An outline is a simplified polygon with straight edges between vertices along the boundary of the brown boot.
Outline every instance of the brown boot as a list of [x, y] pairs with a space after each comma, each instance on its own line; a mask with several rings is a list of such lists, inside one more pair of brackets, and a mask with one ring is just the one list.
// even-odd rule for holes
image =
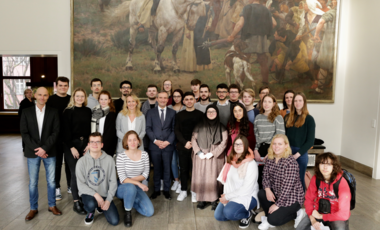
[[53, 213], [55, 215], [62, 215], [62, 212], [55, 206], [51, 207], [50, 208], [49, 206], [48, 211]]
[[38, 214], [38, 210], [30, 210], [30, 212], [26, 215], [25, 220], [28, 221], [32, 220], [35, 216], [36, 215]]

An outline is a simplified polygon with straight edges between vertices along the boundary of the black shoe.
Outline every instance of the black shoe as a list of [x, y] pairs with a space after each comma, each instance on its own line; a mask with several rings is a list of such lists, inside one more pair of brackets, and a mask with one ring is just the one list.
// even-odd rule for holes
[[169, 191], [164, 191], [163, 193], [165, 197], [165, 199], [170, 200], [172, 199], [170, 194]]
[[94, 217], [95, 213], [88, 213], [84, 221], [86, 225], [92, 224], [94, 220]]
[[250, 211], [249, 212], [249, 216], [250, 217], [246, 218], [240, 220], [239, 228], [240, 228], [244, 229], [248, 227], [253, 216], [255, 216], [254, 213], [256, 213], [252, 210]]
[[155, 191], [155, 193], [154, 191], [150, 197], [150, 199], [156, 199], [157, 197], [158, 196], [162, 193], [159, 191]]
[[97, 207], [96, 210], [98, 214], [102, 214], [103, 212], [103, 210], [99, 207]]
[[202, 210], [209, 206], [210, 204], [210, 202], [199, 201], [197, 205], [197, 208]]
[[211, 203], [211, 207], [212, 205], [211, 210], [214, 211], [215, 211], [218, 205], [218, 203], [219, 202], [215, 201]]
[[131, 211], [126, 211], [124, 217], [124, 223], [125, 227], [131, 227], [132, 225], [132, 215]]
[[85, 215], [88, 213], [84, 210], [83, 205], [80, 201], [76, 201], [78, 202], [74, 202], [73, 210], [77, 213], [81, 215]]

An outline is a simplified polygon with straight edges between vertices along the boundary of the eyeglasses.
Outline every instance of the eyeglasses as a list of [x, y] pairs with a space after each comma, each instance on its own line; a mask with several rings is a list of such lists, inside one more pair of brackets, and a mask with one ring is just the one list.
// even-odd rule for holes
[[217, 91], [218, 94], [226, 94], [228, 92], [226, 91]]
[[120, 89], [124, 89], [122, 90], [127, 89], [128, 90], [132, 88], [130, 87], [123, 87]]
[[235, 143], [234, 146], [237, 147], [243, 147], [245, 145], [242, 143]]
[[216, 114], [216, 111], [208, 111], [207, 114]]
[[93, 144], [101, 144], [101, 141], [91, 141], [88, 143]]

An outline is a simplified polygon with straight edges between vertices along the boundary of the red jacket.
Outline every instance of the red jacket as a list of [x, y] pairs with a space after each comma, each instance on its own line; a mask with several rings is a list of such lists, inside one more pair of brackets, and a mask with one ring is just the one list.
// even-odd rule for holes
[[340, 181], [339, 188], [339, 200], [336, 196], [334, 192], [333, 185], [341, 178], [342, 174], [340, 173], [334, 181], [330, 185], [321, 180], [319, 188], [317, 191], [316, 182], [316, 176], [313, 176], [310, 182], [310, 184], [306, 193], [304, 205], [305, 205], [305, 210], [308, 216], [312, 215], [313, 210], [318, 210], [320, 198], [329, 199], [331, 206], [331, 214], [323, 214], [323, 221], [345, 221], [349, 219], [350, 215], [350, 206], [351, 194], [349, 186], [347, 182], [344, 178]]

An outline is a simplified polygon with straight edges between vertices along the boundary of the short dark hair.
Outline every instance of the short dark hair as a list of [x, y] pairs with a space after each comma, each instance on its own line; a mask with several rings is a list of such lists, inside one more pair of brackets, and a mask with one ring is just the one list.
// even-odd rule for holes
[[[184, 104], [182, 103], [184, 96], [183, 95], [183, 91], [180, 89], [175, 89], [172, 94], [173, 97], [174, 95], [174, 93], [177, 92], [181, 95], [181, 104]], [[174, 98], [172, 101], [172, 105], [174, 106], [175, 104]]]
[[93, 78], [91, 81], [91, 86], [92, 88], [92, 83], [95, 82], [101, 82], [101, 87], [103, 85], [102, 80], [101, 80], [98, 78]]
[[201, 85], [201, 81], [198, 79], [194, 79], [191, 81], [191, 85]]
[[268, 89], [270, 93], [270, 89], [269, 86], [261, 86], [259, 89], [259, 95], [264, 89]]
[[211, 92], [210, 87], [206, 84], [202, 84], [201, 86], [200, 84], [200, 89], [203, 88], [208, 88], [208, 91]]
[[228, 91], [229, 93], [231, 89], [238, 89], [238, 93], [242, 92], [241, 91], [240, 87], [236, 84], [232, 84], [228, 87]]
[[149, 88], [153, 88], [153, 87], [157, 89], [158, 92], [158, 86], [154, 84], [150, 84], [147, 86], [147, 90]]
[[219, 84], [218, 84], [216, 88], [217, 89], [227, 89], [228, 91], [228, 87], [227, 84], [223, 83]]
[[331, 183], [332, 182], [336, 179], [337, 175], [342, 172], [341, 164], [340, 164], [339, 160], [336, 155], [330, 152], [325, 152], [327, 153], [319, 154], [318, 153], [315, 163], [314, 172], [317, 179], [318, 179], [321, 181], [325, 181], [325, 180], [321, 172], [320, 173], [319, 165], [328, 161], [328, 159], [330, 159], [333, 166], [333, 169], [330, 178], [329, 182]]
[[101, 139], [101, 143], [103, 143], [103, 138], [100, 132], [94, 132], [90, 134], [89, 137], [88, 142], [90, 142], [90, 138], [93, 137], [100, 137]]
[[59, 78], [58, 76], [55, 82], [57, 86], [58, 85], [58, 81], [65, 82], [69, 84], [69, 79], [67, 77], [61, 76]]
[[126, 84], [130, 85], [131, 89], [133, 88], [132, 85], [132, 83], [130, 81], [126, 80], [124, 82], [123, 80], [120, 84], [120, 88], [122, 88], [122, 85]]
[[187, 91], [189, 92], [185, 92], [183, 95], [183, 99], [187, 96], [193, 96], [195, 99], [195, 94], [193, 92]]

